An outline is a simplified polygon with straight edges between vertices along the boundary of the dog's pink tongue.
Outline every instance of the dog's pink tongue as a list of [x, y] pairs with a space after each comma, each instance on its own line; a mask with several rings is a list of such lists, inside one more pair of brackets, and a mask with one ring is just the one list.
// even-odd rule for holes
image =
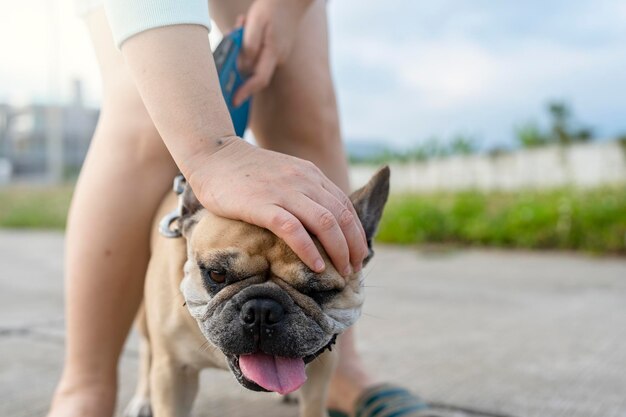
[[274, 356], [263, 353], [255, 353], [248, 355], [241, 355], [239, 359], [240, 368], [244, 376], [267, 390], [285, 394], [295, 391], [306, 381], [305, 365], [303, 359], [297, 358], [297, 359]]

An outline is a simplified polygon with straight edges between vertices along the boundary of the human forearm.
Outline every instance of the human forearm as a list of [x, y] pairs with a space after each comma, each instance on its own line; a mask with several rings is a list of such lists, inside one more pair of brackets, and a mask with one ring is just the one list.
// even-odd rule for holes
[[[121, 48], [148, 111], [180, 169], [187, 178], [201, 204], [215, 215], [247, 222], [266, 228], [285, 241], [310, 269], [321, 272], [326, 265], [310, 235], [314, 234], [327, 251], [330, 259], [340, 273], [347, 276], [353, 271], [358, 271], [368, 251], [363, 230], [351, 202], [346, 195], [310, 162], [255, 147], [234, 137], [234, 129], [222, 97], [214, 64], [209, 48], [205, 29], [200, 26], [180, 25], [148, 30], [128, 39]], [[284, 26], [267, 23], [263, 33], [277, 33], [271, 39], [265, 38], [260, 42], [271, 41], [276, 47], [281, 39], [292, 39], [301, 14], [294, 12]], [[273, 53], [276, 49], [268, 45], [261, 54], [259, 65], [265, 69], [267, 62], [279, 62], [282, 55]], [[279, 13], [282, 9], [273, 9], [272, 22], [284, 22]], [[263, 14], [261, 7], [269, 3], [255, 3], [260, 5], [258, 13]], [[288, 55], [288, 47], [283, 52]]]
[[148, 30], [130, 38], [123, 44], [121, 49], [148, 111], [170, 152], [183, 173], [187, 175], [198, 155], [210, 155], [231, 139], [224, 139], [234, 136], [233, 125], [222, 97], [217, 74], [209, 46], [206, 28], [198, 25], [174, 25]]

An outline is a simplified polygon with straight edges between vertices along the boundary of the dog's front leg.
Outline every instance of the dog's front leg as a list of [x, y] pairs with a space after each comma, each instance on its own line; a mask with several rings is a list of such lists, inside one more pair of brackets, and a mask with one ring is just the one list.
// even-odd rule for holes
[[161, 353], [154, 355], [150, 378], [152, 408], [154, 417], [185, 417], [189, 416], [195, 397], [197, 393], [199, 372], [198, 370], [187, 365], [180, 363], [166, 354]]
[[338, 353], [335, 349], [334, 351], [327, 351], [321, 355], [308, 365], [306, 370], [307, 374], [307, 380], [300, 390], [300, 401], [301, 417], [327, 417], [326, 406], [330, 381], [338, 360]]

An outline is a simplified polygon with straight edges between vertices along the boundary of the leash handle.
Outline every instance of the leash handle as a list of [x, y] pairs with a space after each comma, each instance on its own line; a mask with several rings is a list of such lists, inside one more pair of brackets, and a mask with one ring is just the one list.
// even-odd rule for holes
[[224, 37], [215, 50], [213, 55], [217, 70], [220, 84], [227, 107], [234, 125], [236, 135], [241, 137], [244, 133], [248, 123], [250, 105], [251, 99], [249, 98], [239, 106], [235, 107], [232, 103], [233, 96], [238, 89], [245, 81], [245, 78], [240, 72], [237, 66], [237, 60], [243, 46], [243, 27], [236, 29]]

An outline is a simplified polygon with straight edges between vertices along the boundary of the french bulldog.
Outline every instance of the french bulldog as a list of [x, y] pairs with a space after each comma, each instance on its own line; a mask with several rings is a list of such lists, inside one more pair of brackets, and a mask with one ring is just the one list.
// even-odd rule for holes
[[[146, 275], [144, 303], [136, 321], [141, 335], [139, 380], [135, 396], [125, 411], [127, 417], [181, 417], [189, 415], [198, 387], [199, 370], [209, 367], [229, 369], [240, 384], [253, 391], [271, 391], [284, 394], [299, 390], [301, 415], [307, 417], [326, 416], [325, 406], [329, 382], [336, 363], [336, 351], [330, 350], [337, 337], [358, 319], [364, 299], [362, 273], [355, 273], [345, 279], [336, 271], [319, 242], [315, 241], [328, 267], [321, 273], [312, 272], [282, 240], [267, 230], [244, 222], [218, 217], [202, 207], [188, 185], [179, 199], [181, 216], [177, 219], [182, 238], [167, 239], [155, 232], [151, 240], [152, 255]], [[384, 167], [362, 188], [353, 193], [350, 197], [366, 234], [370, 253], [365, 262], [369, 261], [373, 253], [371, 246], [389, 191], [389, 167]], [[158, 220], [178, 203], [172, 195], [165, 198], [157, 215]]]

